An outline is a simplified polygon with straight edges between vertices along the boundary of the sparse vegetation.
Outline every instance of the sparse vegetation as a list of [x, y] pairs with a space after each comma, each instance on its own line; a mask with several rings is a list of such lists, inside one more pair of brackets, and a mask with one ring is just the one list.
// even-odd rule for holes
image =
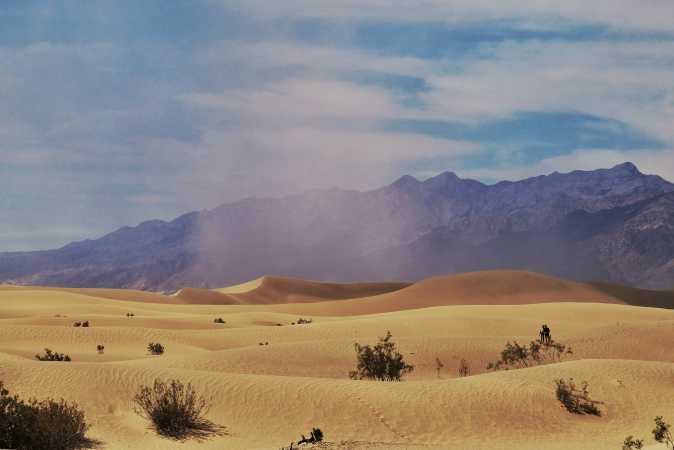
[[73, 326], [76, 327], [81, 327], [82, 323], [79, 321], [77, 321], [73, 323]]
[[309, 319], [299, 318], [297, 322], [297, 324], [311, 324], [313, 321], [313, 319]]
[[85, 321], [83, 322], [82, 323], [82, 327], [89, 327], [89, 321]]
[[135, 412], [151, 421], [154, 428], [158, 434], [175, 439], [181, 440], [189, 438], [204, 438], [209, 435], [222, 433], [222, 427], [215, 424], [205, 418], [209, 408], [208, 402], [198, 394], [191, 384], [186, 385], [178, 380], [171, 380], [167, 382], [155, 380], [153, 386], [142, 386], [133, 399]]
[[623, 443], [622, 450], [638, 450], [642, 449], [644, 444], [643, 440], [639, 440], [635, 439], [631, 435], [627, 437], [626, 437]]
[[[318, 428], [312, 428], [309, 439], [302, 434], [300, 439], [297, 443], [298, 446], [305, 444], [314, 444], [322, 442], [324, 438], [323, 432]], [[288, 447], [281, 447], [281, 450], [294, 450], [296, 449], [294, 441], [293, 443], [292, 441]]]
[[16, 396], [10, 396], [9, 392], [0, 381], [0, 447], [21, 450], [72, 450], [90, 447], [94, 443], [85, 436], [89, 427], [86, 422], [84, 414], [75, 403], [67, 403], [62, 399], [58, 401], [51, 399], [40, 401], [35, 400], [25, 401]]
[[105, 349], [106, 348], [102, 345], [101, 344], [97, 345], [97, 350], [98, 354], [103, 354]]
[[523, 368], [560, 361], [564, 355], [572, 354], [571, 348], [562, 343], [551, 341], [547, 342], [531, 341], [528, 347], [520, 345], [516, 340], [514, 343], [508, 342], [502, 351], [500, 360], [487, 364], [487, 370], [506, 370]]
[[54, 361], [67, 362], [71, 362], [70, 356], [62, 353], [54, 352], [46, 347], [44, 355], [36, 354], [35, 358], [41, 361]]
[[471, 371], [468, 363], [467, 360], [466, 360], [462, 358], [459, 365], [457, 372], [460, 377], [465, 377], [469, 376]]
[[149, 343], [147, 347], [149, 353], [153, 355], [162, 355], [165, 351], [165, 347], [160, 343]]
[[132, 313], [128, 312], [130, 313], [126, 313], [126, 317], [128, 318], [136, 316], [134, 315], [136, 314]]
[[665, 444], [667, 449], [671, 448], [674, 449], [674, 440], [671, 433], [671, 425], [665, 422], [662, 416], [657, 416], [654, 420], [656, 425], [652, 432], [655, 440], [660, 443]]
[[556, 394], [557, 398], [564, 406], [568, 411], [577, 414], [584, 414], [600, 416], [601, 412], [598, 407], [601, 402], [590, 399], [588, 388], [588, 384], [585, 380], [579, 389], [571, 377], [568, 381], [561, 379], [555, 380], [556, 388]]
[[214, 323], [220, 324], [224, 324], [227, 322], [225, 321], [221, 318], [216, 318], [215, 320], [214, 318]]
[[386, 336], [379, 338], [379, 342], [373, 347], [369, 345], [362, 346], [356, 342], [355, 347], [357, 355], [357, 369], [349, 374], [350, 378], [355, 379], [362, 379], [364, 378], [382, 381], [400, 381], [404, 375], [408, 374], [414, 370], [414, 366], [406, 363], [402, 354], [398, 352], [395, 343], [391, 341], [392, 335], [388, 330]]

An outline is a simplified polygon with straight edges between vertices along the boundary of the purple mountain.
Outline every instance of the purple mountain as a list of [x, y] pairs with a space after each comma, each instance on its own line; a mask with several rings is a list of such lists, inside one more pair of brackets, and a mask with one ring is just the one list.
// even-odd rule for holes
[[412, 280], [438, 274], [497, 268], [526, 269], [582, 280], [598, 280], [654, 288], [674, 288], [674, 185], [657, 176], [642, 174], [632, 163], [625, 163], [612, 168], [533, 177], [524, 180], [487, 185], [446, 172], [422, 182], [408, 175], [385, 187], [365, 192], [334, 189], [313, 191], [281, 198], [253, 198], [226, 204], [209, 211], [189, 213], [169, 222], [147, 221], [133, 228], [125, 227], [96, 240], [75, 242], [56, 250], [0, 253], [0, 281], [60, 286], [119, 287], [166, 290], [187, 286], [220, 286], [240, 282], [268, 274], [336, 281], [351, 281], [399, 279]]

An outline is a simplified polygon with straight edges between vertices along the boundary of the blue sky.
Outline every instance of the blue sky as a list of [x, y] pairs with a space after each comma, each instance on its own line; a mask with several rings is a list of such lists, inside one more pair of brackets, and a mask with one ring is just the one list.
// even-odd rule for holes
[[447, 170], [488, 182], [561, 171], [607, 167], [630, 159], [643, 170], [674, 180], [674, 4], [669, 0], [569, 0], [565, 2], [398, 0], [288, 1], [242, 0], [7, 1], [0, 3], [0, 215], [0, 251], [53, 248], [74, 240], [97, 237], [120, 226], [211, 207], [248, 196], [274, 196], [316, 188], [338, 187], [361, 189], [379, 187], [406, 173], [422, 178]]

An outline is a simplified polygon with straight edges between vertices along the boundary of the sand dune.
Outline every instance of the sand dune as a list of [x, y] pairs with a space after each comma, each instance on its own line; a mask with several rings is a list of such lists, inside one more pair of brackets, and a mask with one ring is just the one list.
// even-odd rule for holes
[[[229, 292], [209, 291], [219, 296], [249, 296], [249, 304], [189, 304], [188, 296], [209, 296], [202, 290], [186, 290], [185, 299], [150, 293], [93, 289], [61, 289], [0, 286], [0, 378], [11, 390], [26, 396], [56, 396], [79, 402], [93, 426], [90, 434], [111, 449], [235, 449], [276, 450], [317, 425], [326, 432], [327, 448], [342, 449], [618, 449], [627, 434], [648, 437], [655, 414], [674, 419], [674, 388], [674, 310], [624, 305], [636, 300], [667, 305], [667, 296], [654, 300], [643, 292], [611, 293], [604, 287], [570, 282], [527, 272], [489, 272], [431, 279], [405, 287], [304, 285], [300, 280], [263, 280]], [[178, 443], [157, 437], [132, 410], [130, 400], [140, 384], [151, 383], [155, 377], [188, 380], [214, 401], [209, 418], [227, 427], [228, 435], [201, 442]], [[416, 368], [404, 383], [383, 383], [349, 380], [347, 374], [355, 365], [353, 342], [370, 343], [390, 329], [403, 354]], [[574, 351], [560, 363], [514, 371], [488, 372], [485, 364], [497, 358], [506, 341], [534, 339], [541, 323], [549, 323], [555, 338], [569, 344]], [[603, 417], [575, 416], [563, 410], [555, 398], [553, 380], [561, 376], [589, 381], [592, 396], [602, 402]], [[73, 363], [47, 363], [34, 360], [33, 355], [46, 347], [72, 355]], [[164, 356], [149, 356], [144, 347], [152, 340], [166, 345]], [[457, 369], [461, 358], [468, 360], [473, 376], [459, 379]], [[292, 325], [300, 315], [314, 319], [310, 325]], [[90, 320], [91, 328], [73, 328], [75, 321]], [[350, 299], [355, 292], [381, 292], [385, 293]], [[285, 303], [305, 296], [313, 303]], [[105, 344], [105, 354], [96, 353], [96, 344]], [[225, 324], [212, 323], [215, 317], [223, 317]], [[445, 365], [437, 372], [436, 357]], [[267, 300], [276, 291], [281, 298]]]

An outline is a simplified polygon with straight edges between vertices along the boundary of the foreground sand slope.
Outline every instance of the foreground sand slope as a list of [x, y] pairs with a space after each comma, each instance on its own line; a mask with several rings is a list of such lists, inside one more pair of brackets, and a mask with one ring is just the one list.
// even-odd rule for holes
[[[276, 448], [314, 426], [322, 427], [331, 441], [358, 441], [422, 445], [432, 448], [615, 449], [627, 433], [647, 434], [653, 417], [658, 414], [672, 415], [674, 365], [670, 363], [608, 360], [585, 360], [514, 371], [494, 373], [460, 379], [388, 384], [381, 383], [233, 374], [195, 371], [123, 367], [111, 364], [18, 362], [12, 359], [2, 359], [0, 377], [17, 392], [41, 397], [55, 395], [78, 401], [87, 412], [93, 423], [92, 436], [104, 441], [109, 448], [149, 449], [198, 448]], [[203, 392], [207, 392], [215, 405], [209, 416], [214, 420], [227, 426], [229, 435], [199, 444], [180, 444], [156, 437], [131, 410], [130, 398], [139, 384], [151, 383], [155, 377], [188, 379]], [[605, 400], [603, 417], [576, 416], [564, 411], [554, 397], [553, 380], [561, 376], [589, 381], [594, 398]]]
[[[300, 282], [274, 284], [281, 299], [263, 304], [178, 304], [175, 299], [158, 294], [115, 290], [0, 287], [0, 379], [11, 389], [25, 396], [62, 397], [79, 402], [93, 426], [90, 433], [111, 449], [278, 449], [316, 425], [324, 430], [332, 448], [341, 450], [392, 449], [619, 449], [626, 434], [649, 437], [655, 414], [674, 419], [674, 310], [621, 305], [634, 299], [633, 293], [610, 296], [604, 288], [521, 272], [491, 272], [433, 279], [361, 299], [312, 298], [313, 303], [285, 304]], [[229, 434], [202, 442], [178, 443], [157, 437], [132, 410], [130, 400], [140, 385], [151, 383], [156, 377], [190, 381], [214, 401], [209, 418], [226, 426]], [[404, 383], [381, 383], [349, 380], [347, 375], [355, 364], [354, 342], [372, 343], [390, 329], [403, 354], [417, 367]], [[486, 373], [485, 364], [497, 358], [506, 341], [529, 342], [543, 323], [551, 325], [553, 337], [572, 346], [574, 352], [561, 363], [508, 372]], [[575, 416], [562, 409], [554, 396], [554, 379], [562, 377], [589, 381], [592, 396], [604, 402], [602, 417]], [[73, 363], [44, 363], [32, 357], [45, 347], [72, 355]], [[164, 343], [168, 351], [161, 357], [149, 356], [145, 348], [149, 341]], [[256, 292], [263, 281], [234, 289], [216, 295], [239, 295]], [[457, 368], [462, 358], [468, 362], [473, 376], [458, 379]], [[74, 328], [73, 321], [90, 320], [91, 328]], [[314, 320], [308, 325], [292, 325], [301, 316]], [[96, 344], [106, 345], [103, 356], [96, 353]], [[215, 317], [223, 317], [225, 324], [213, 323]], [[652, 299], [639, 290], [642, 302]], [[438, 372], [435, 360], [440, 359], [444, 365]]]

